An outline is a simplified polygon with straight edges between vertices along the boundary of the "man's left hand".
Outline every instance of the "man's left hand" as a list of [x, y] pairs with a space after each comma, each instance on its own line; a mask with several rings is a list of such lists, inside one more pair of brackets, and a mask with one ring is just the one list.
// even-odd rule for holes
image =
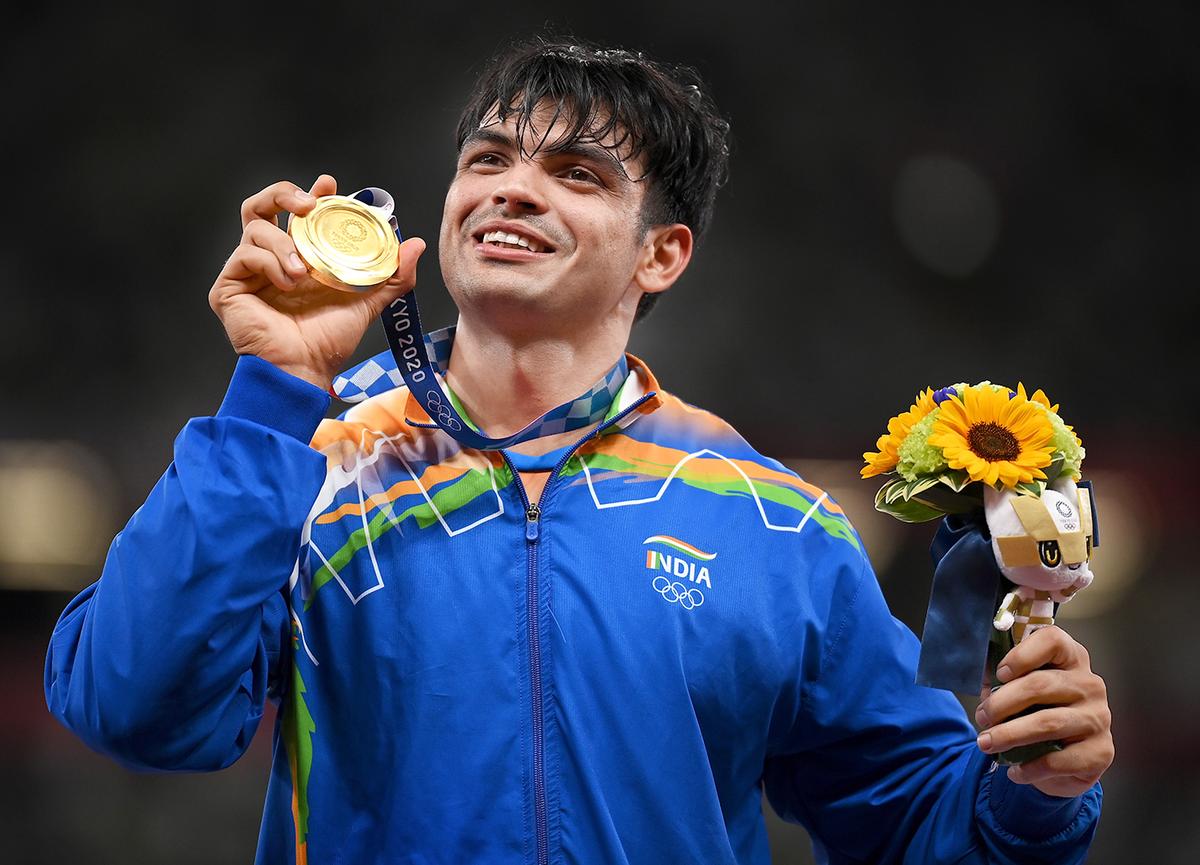
[[[1111, 764], [1115, 753], [1105, 684], [1101, 677], [1092, 672], [1087, 650], [1060, 628], [1051, 626], [1037, 630], [1006, 654], [999, 666], [997, 676], [1004, 686], [991, 693], [985, 686], [975, 718], [980, 727], [979, 747], [990, 755], [1035, 742], [1060, 740], [1064, 748], [1007, 770], [1009, 779], [1018, 784], [1030, 784], [1051, 796], [1074, 797], [1088, 790]], [[1045, 707], [1016, 719], [1011, 716], [1035, 704]]]

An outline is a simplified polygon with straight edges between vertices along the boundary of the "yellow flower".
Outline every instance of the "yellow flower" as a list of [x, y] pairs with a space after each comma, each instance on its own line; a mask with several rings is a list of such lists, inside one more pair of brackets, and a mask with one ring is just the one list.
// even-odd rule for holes
[[1052, 405], [1044, 391], [1040, 388], [1034, 392], [1032, 396], [1027, 397], [1023, 384], [1019, 381], [1017, 391], [1018, 397], [1022, 399], [1028, 399], [1032, 402], [1038, 403], [1050, 412], [1057, 414], [1059, 404]]
[[[1044, 407], [1053, 415], [1058, 416], [1059, 404], [1051, 405], [1047, 396], [1043, 390], [1040, 388], [1029, 397], [1030, 401], [1038, 403]], [[1063, 427], [1073, 437], [1076, 447], [1082, 447], [1082, 441], [1078, 435], [1074, 433], [1074, 426], [1063, 423]], [[1019, 396], [1024, 397], [1025, 391], [1023, 384], [1019, 382], [1017, 391]]]
[[888, 472], [895, 468], [899, 460], [898, 453], [898, 443], [889, 433], [878, 438], [876, 445], [878, 452], [864, 452], [863, 457], [867, 464], [859, 470], [862, 478], [867, 478]]
[[888, 422], [888, 433], [880, 437], [876, 443], [877, 452], [864, 452], [863, 457], [867, 464], [860, 471], [861, 478], [867, 478], [888, 472], [895, 468], [899, 461], [898, 448], [914, 425], [936, 408], [931, 387], [918, 394], [909, 410], [894, 417]]
[[1045, 409], [1049, 408], [1045, 395], [1039, 391], [1040, 399], [1035, 403], [1025, 396], [1023, 386], [1011, 399], [1005, 390], [978, 386], [966, 388], [961, 397], [952, 397], [941, 404], [941, 410], [929, 438], [930, 444], [941, 448], [950, 468], [966, 470], [971, 480], [995, 485], [998, 481], [1007, 488], [1047, 477], [1040, 469], [1051, 464], [1053, 430]]

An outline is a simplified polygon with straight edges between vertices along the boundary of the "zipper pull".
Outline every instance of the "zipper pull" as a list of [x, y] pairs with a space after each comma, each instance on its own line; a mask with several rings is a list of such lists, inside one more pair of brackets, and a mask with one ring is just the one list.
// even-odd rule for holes
[[537, 541], [539, 533], [539, 528], [540, 508], [538, 504], [534, 503], [529, 505], [526, 514], [527, 521], [526, 528], [526, 537], [528, 541], [533, 542]]

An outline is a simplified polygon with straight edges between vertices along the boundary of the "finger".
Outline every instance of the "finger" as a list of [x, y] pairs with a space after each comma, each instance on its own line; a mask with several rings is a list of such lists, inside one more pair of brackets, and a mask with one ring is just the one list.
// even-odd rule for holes
[[1008, 768], [1008, 778], [1017, 784], [1035, 784], [1041, 790], [1052, 795], [1065, 796], [1079, 795], [1097, 782], [1111, 764], [1113, 754], [1110, 742], [1096, 741], [1069, 746], [1061, 751], [1053, 752], [1026, 763]]
[[1019, 643], [1004, 656], [997, 669], [997, 678], [1002, 682], [1008, 682], [1033, 670], [1046, 666], [1051, 666], [1065, 669], [1073, 666], [1088, 665], [1087, 651], [1063, 630], [1053, 625], [1038, 630]]
[[398, 269], [371, 297], [373, 312], [377, 315], [390, 303], [412, 290], [416, 283], [417, 264], [426, 247], [425, 241], [418, 237], [412, 237], [400, 244], [398, 256]]
[[1014, 783], [1024, 785], [1032, 784], [1032, 780], [1023, 772], [1021, 765], [1013, 765], [1007, 767], [1007, 777]]
[[1097, 749], [1088, 749], [1084, 743], [1058, 751], [1054, 751], [1012, 768], [1017, 770], [1017, 778], [1013, 777], [1011, 770], [1009, 778], [1020, 783], [1039, 783], [1057, 777], [1074, 779], [1080, 781], [1095, 781], [1106, 767]]
[[1088, 783], [1067, 778], [1057, 778], [1039, 782], [1033, 782], [1037, 789], [1048, 795], [1061, 798], [1074, 798], [1087, 792], [1095, 782]]
[[986, 753], [1000, 753], [1019, 746], [1057, 740], [1076, 741], [1103, 732], [1101, 720], [1092, 713], [1069, 707], [1054, 707], [1044, 709], [992, 726], [980, 734], [977, 741], [980, 748]]
[[979, 720], [979, 708], [984, 705], [991, 693], [991, 687], [985, 682], [977, 698], [976, 707], [976, 717], [979, 728], [983, 729], [989, 725]]
[[243, 244], [238, 247], [227, 263], [218, 280], [218, 293], [225, 296], [242, 293], [253, 293], [262, 289], [268, 282], [283, 291], [291, 291], [297, 283], [283, 268], [278, 258], [272, 251], [248, 244]]
[[290, 181], [280, 181], [269, 186], [242, 202], [240, 214], [243, 228], [256, 218], [273, 222], [278, 214], [285, 211], [298, 214], [305, 214], [312, 207], [316, 199], [314, 195], [301, 189]]
[[1091, 696], [1085, 679], [1090, 675], [1078, 670], [1041, 669], [1033, 671], [1004, 685], [983, 698], [975, 712], [975, 718], [981, 728], [991, 727], [1034, 705], [1053, 706], [1066, 706], [1079, 703]]
[[271, 252], [278, 259], [280, 267], [294, 282], [306, 273], [307, 269], [296, 248], [291, 236], [273, 224], [262, 220], [255, 220], [247, 225], [243, 233], [243, 242]]
[[1072, 798], [1085, 792], [1094, 784], [1096, 779], [1075, 777], [1070, 775], [1055, 775], [1043, 778], [1034, 779], [1026, 769], [1033, 763], [1027, 763], [1020, 766], [1007, 766], [1007, 773], [1009, 780], [1016, 784], [1025, 785], [1036, 785], [1037, 789], [1052, 796], [1067, 798]]
[[398, 283], [410, 288], [416, 283], [417, 264], [427, 247], [426, 241], [419, 237], [412, 237], [400, 244], [398, 251], [398, 263], [396, 272], [389, 278], [388, 283]]
[[315, 197], [319, 197], [327, 195], [336, 194], [337, 186], [335, 178], [328, 174], [321, 174], [316, 180], [308, 192]]

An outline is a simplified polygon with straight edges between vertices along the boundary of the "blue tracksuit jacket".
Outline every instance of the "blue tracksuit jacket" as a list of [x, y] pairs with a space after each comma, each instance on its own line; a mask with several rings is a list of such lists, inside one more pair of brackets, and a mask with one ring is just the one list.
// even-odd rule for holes
[[247, 749], [269, 698], [279, 702], [272, 769], [257, 858], [260, 863], [768, 863], [769, 854], [760, 801], [764, 788], [777, 813], [810, 829], [821, 862], [1082, 862], [1099, 817], [1099, 787], [1076, 799], [1055, 799], [1009, 782], [975, 746], [972, 728], [952, 695], [913, 685], [918, 641], [889, 613], [859, 539], [837, 504], [778, 463], [758, 454], [724, 422], [663, 392], [639, 360], [600, 431], [563, 452], [540, 503], [529, 503], [507, 454], [463, 450], [397, 388], [323, 422], [328, 396], [256, 358], [241, 358], [220, 412], [188, 423], [176, 441], [174, 462], [110, 548], [102, 577], [68, 605], [51, 638], [44, 681], [49, 709], [88, 744], [133, 768], [199, 772], [228, 766]]

